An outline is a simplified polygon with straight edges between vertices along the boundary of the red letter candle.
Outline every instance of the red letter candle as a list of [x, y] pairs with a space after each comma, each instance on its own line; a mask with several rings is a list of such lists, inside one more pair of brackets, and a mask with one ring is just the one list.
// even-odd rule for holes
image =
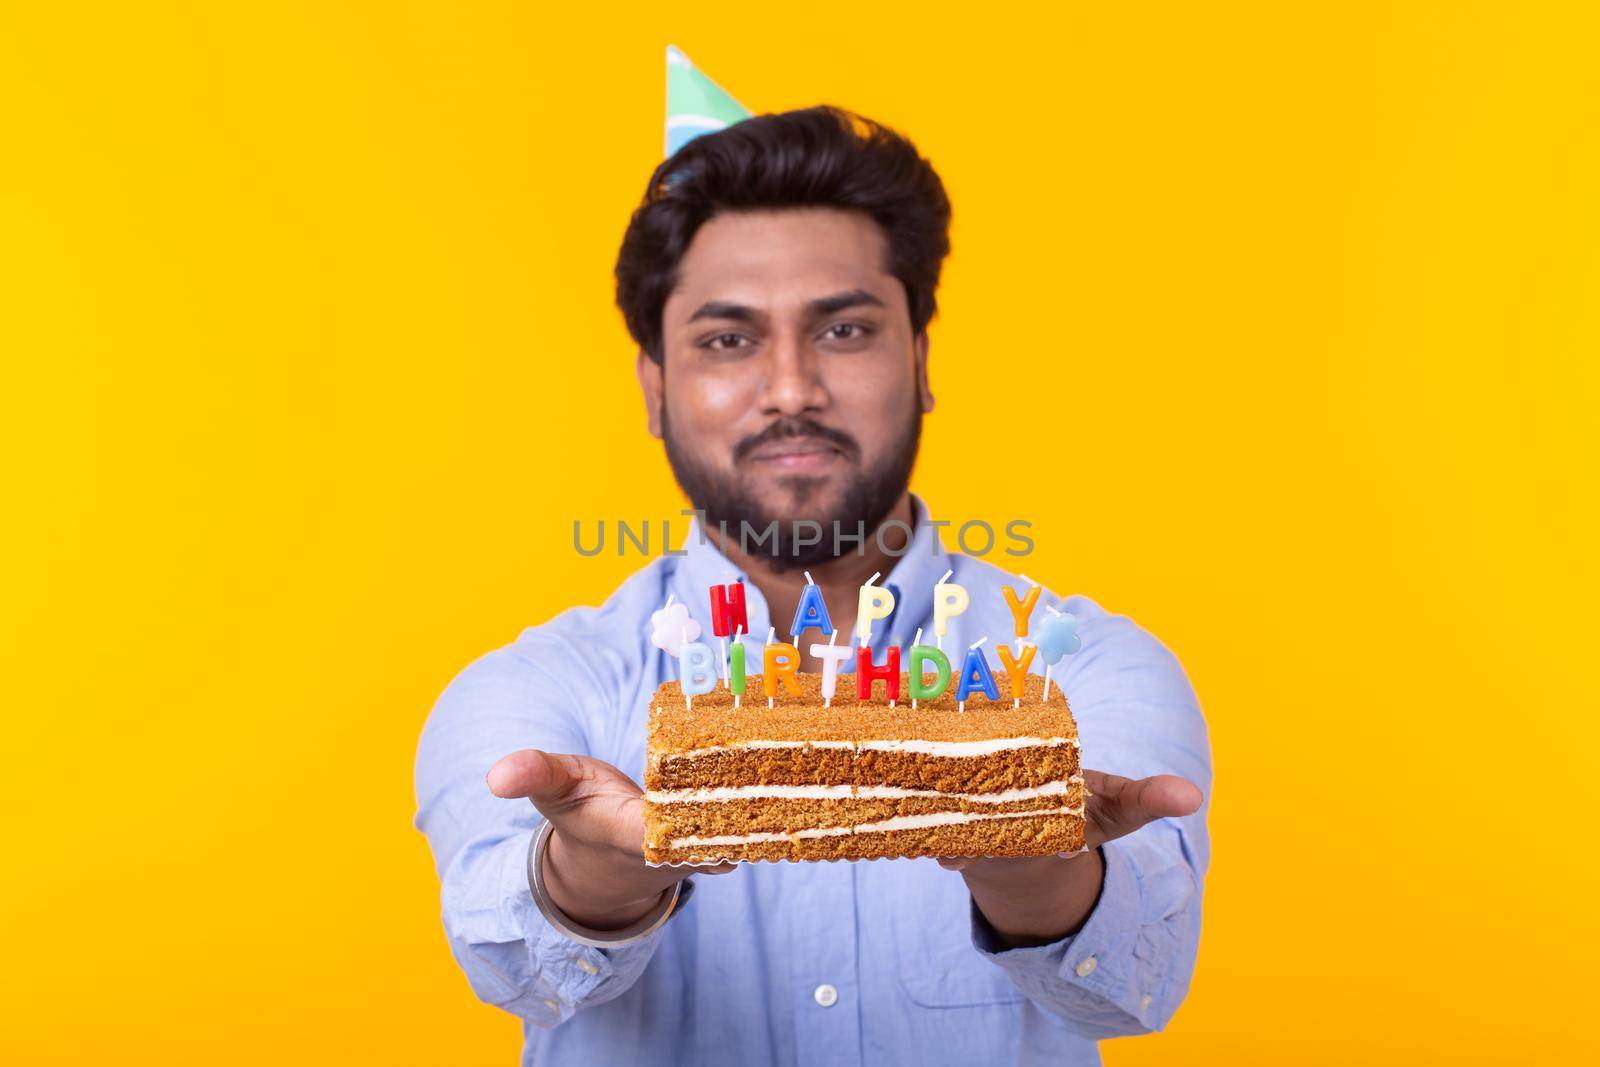
[[891, 706], [898, 699], [900, 686], [899, 647], [891, 646], [887, 649], [885, 665], [874, 666], [872, 660], [872, 649], [864, 643], [857, 648], [857, 692], [859, 701], [868, 701], [872, 694], [872, 685], [875, 680], [882, 680]]
[[710, 587], [710, 603], [714, 635], [723, 638], [730, 636], [736, 627], [748, 630], [744, 587], [742, 583], [735, 582], [729, 584]]

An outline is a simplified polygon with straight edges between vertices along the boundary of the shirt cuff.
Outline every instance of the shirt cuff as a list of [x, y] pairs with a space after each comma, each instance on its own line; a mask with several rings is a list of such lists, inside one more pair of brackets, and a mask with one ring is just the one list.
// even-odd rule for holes
[[976, 949], [1008, 973], [1023, 992], [1047, 1000], [1059, 998], [1063, 983], [1110, 1001], [1143, 1023], [1149, 1012], [1151, 997], [1137, 990], [1137, 959], [1142, 909], [1142, 890], [1137, 872], [1126, 852], [1112, 844], [1099, 848], [1105, 869], [1100, 896], [1085, 923], [1077, 932], [1042, 946], [1007, 948], [977, 907], [972, 903], [972, 940]]
[[604, 950], [572, 941], [554, 927], [545, 923], [529, 947], [534, 971], [543, 977], [547, 986], [545, 992], [551, 1000], [545, 1005], [555, 1011], [581, 1004], [603, 983], [617, 974], [639, 970], [652, 954], [658, 931], [639, 941]]
[[[997, 957], [1003, 954], [1022, 954], [1011, 956], [1012, 962], [1035, 961], [1047, 958], [1058, 959], [1072, 944], [1078, 933], [1065, 935], [1058, 940], [1041, 945], [1024, 948], [1008, 946], [983, 914], [973, 899], [970, 906], [972, 943], [979, 952], [988, 957]], [[1101, 893], [1103, 898], [1105, 889], [1103, 883]], [[1100, 907], [1098, 900], [1094, 910]], [[1103, 863], [1105, 853], [1101, 850]]]
[[642, 939], [613, 947], [598, 948], [575, 942], [538, 915], [538, 936], [531, 941], [530, 952], [535, 971], [545, 977], [551, 1002], [545, 1005], [555, 1011], [580, 1005], [608, 980], [618, 976], [630, 983], [643, 970], [665, 930], [684, 908], [695, 890], [693, 877], [684, 880], [673, 912], [666, 922]]

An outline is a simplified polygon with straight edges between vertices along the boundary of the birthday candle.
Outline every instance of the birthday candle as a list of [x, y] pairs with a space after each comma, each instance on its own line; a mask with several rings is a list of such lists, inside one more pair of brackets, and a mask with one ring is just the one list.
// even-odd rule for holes
[[742, 638], [743, 628], [739, 627], [735, 632], [733, 639], [729, 675], [729, 687], [734, 696], [734, 707], [739, 708], [741, 698], [746, 689], [745, 649]]
[[[769, 625], [769, 629], [764, 644], [764, 648], [769, 647], [773, 644], [775, 635], [775, 625]], [[767, 677], [772, 669], [765, 664], [765, 651], [763, 651], [763, 689], [766, 690], [767, 684]], [[769, 709], [773, 708], [774, 704], [773, 698], [775, 694], [772, 692], [767, 692], [768, 705]]]
[[863, 644], [857, 647], [857, 700], [867, 701], [871, 698], [873, 681], [880, 680], [884, 682], [889, 704], [892, 708], [899, 696], [899, 649], [891, 645], [887, 650], [884, 666], [875, 666], [872, 661], [872, 650], [869, 645]]
[[965, 701], [973, 689], [981, 688], [987, 698], [991, 700], [999, 700], [998, 688], [989, 666], [979, 646], [987, 641], [986, 637], [973, 642], [967, 652], [957, 687], [958, 710], [964, 712]]
[[856, 637], [858, 644], [868, 644], [871, 638], [873, 621], [889, 617], [894, 610], [895, 598], [890, 590], [871, 584], [880, 576], [878, 571], [861, 587], [856, 628]]
[[773, 706], [772, 701], [777, 692], [780, 681], [791, 696], [800, 696], [802, 691], [797, 678], [800, 661], [799, 651], [790, 643], [769, 643], [764, 647], [763, 674], [763, 689], [769, 701], [769, 707]]
[[1073, 615], [1061, 612], [1053, 607], [1046, 606], [1052, 616], [1042, 622], [1036, 640], [1041, 655], [1047, 665], [1041, 701], [1048, 701], [1052, 669], [1054, 664], [1062, 659], [1065, 655], [1077, 652], [1082, 645], [1075, 629], [1076, 620]]
[[726, 639], [737, 627], [748, 628], [744, 585], [738, 581], [710, 587], [710, 600], [713, 634]]
[[699, 638], [701, 630], [699, 623], [690, 617], [687, 604], [675, 601], [675, 596], [669, 595], [662, 608], [652, 613], [650, 617], [651, 628], [650, 643], [675, 659], [681, 654], [682, 645]]
[[825, 707], [829, 707], [836, 690], [840, 665], [850, 657], [851, 649], [847, 646], [836, 646], [837, 631], [830, 636], [829, 644], [814, 643], [810, 645], [810, 654], [822, 660], [821, 690], [824, 697]]
[[964, 613], [970, 604], [970, 598], [967, 590], [963, 586], [946, 581], [954, 571], [949, 569], [935, 586], [934, 595], [934, 616], [936, 637], [942, 650], [942, 638], [948, 634], [949, 620]]
[[712, 650], [706, 643], [696, 641], [684, 643], [679, 657], [680, 671], [680, 687], [685, 696], [686, 708], [692, 709], [692, 696], [710, 692], [716, 688], [717, 681]]
[[732, 631], [748, 626], [743, 583], [730, 582], [724, 585], [710, 587], [710, 600], [713, 634], [718, 637], [725, 685], [728, 676], [726, 639]]
[[[920, 629], [909, 654], [909, 678], [908, 683], [914, 709], [919, 699], [935, 699], [946, 691], [951, 675], [951, 665], [947, 656], [935, 647], [918, 644]], [[930, 662], [936, 670], [932, 684], [924, 683], [924, 666]]]
[[1025, 596], [1019, 600], [1013, 587], [1009, 585], [1002, 587], [1002, 594], [1013, 616], [1015, 637], [1026, 637], [1029, 630], [1029, 619], [1039, 599], [1041, 591], [1039, 585], [1033, 585]]
[[791, 627], [791, 636], [797, 638], [807, 629], [816, 628], [825, 636], [831, 636], [835, 631], [820, 589], [807, 571], [805, 575], [807, 583], [802, 592]]
[[[920, 676], [917, 666], [912, 663], [908, 663], [908, 670], [911, 675], [911, 679], [907, 687], [913, 690], [912, 701], [912, 709], [917, 710], [918, 700], [914, 694], [916, 686], [916, 681]], [[916, 631], [909, 650], [912, 653], [920, 643], [923, 630], [920, 626]]]
[[1024, 691], [1028, 668], [1037, 650], [1037, 646], [1029, 644], [1018, 659], [1007, 644], [1001, 643], [997, 645], [997, 652], [1008, 677], [1010, 689], [1013, 695], [1013, 708], [1020, 707], [1020, 697]]

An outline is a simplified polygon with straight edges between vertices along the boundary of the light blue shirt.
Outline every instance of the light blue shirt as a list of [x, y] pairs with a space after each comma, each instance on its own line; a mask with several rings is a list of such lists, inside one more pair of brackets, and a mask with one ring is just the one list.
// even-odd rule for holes
[[[604, 951], [576, 944], [547, 925], [529, 894], [524, 859], [542, 816], [525, 800], [497, 800], [485, 786], [486, 771], [503, 755], [523, 748], [589, 754], [643, 780], [648, 703], [660, 683], [677, 677], [677, 664], [648, 643], [648, 618], [671, 594], [687, 604], [709, 634], [709, 588], [740, 572], [692, 527], [683, 555], [662, 556], [633, 575], [600, 608], [572, 608], [468, 666], [441, 695], [423, 731], [416, 765], [417, 825], [428, 837], [442, 882], [443, 921], [452, 951], [479, 997], [524, 1019], [525, 1064], [755, 1065], [974, 1064], [1097, 1064], [1097, 1039], [1158, 1030], [1186, 995], [1198, 947], [1202, 879], [1210, 858], [1205, 814], [1159, 821], [1104, 847], [1104, 891], [1078, 933], [1045, 946], [1004, 950], [973, 905], [961, 876], [928, 859], [743, 865], [727, 875], [692, 877], [689, 897], [665, 925], [643, 942]], [[1205, 723], [1180, 664], [1153, 636], [1081, 596], [1057, 599], [1046, 590], [1035, 615], [1048, 603], [1077, 615], [1083, 648], [1054, 669], [1076, 716], [1085, 766], [1133, 778], [1159, 773], [1181, 774], [1210, 794], [1211, 764]], [[1021, 583], [989, 562], [945, 552], [920, 500], [913, 543], [883, 582], [897, 593], [886, 641], [906, 648], [919, 626], [932, 634], [932, 587], [948, 567], [971, 594], [971, 608], [953, 621], [944, 646], [957, 649], [987, 635], [990, 647], [1014, 634], [1000, 586]], [[763, 637], [771, 620], [759, 588], [746, 583], [750, 633]], [[828, 605], [847, 628], [855, 605]]]

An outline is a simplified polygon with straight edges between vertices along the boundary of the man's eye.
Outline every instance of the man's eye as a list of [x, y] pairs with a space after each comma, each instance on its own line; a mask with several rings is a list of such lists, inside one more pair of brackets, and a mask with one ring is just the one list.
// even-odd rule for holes
[[729, 351], [743, 346], [748, 340], [742, 336], [734, 333], [726, 333], [709, 338], [704, 342], [703, 347], [716, 351]]
[[866, 327], [857, 323], [840, 323], [829, 327], [825, 334], [826, 339], [842, 341], [859, 339], [864, 337], [871, 331]]

